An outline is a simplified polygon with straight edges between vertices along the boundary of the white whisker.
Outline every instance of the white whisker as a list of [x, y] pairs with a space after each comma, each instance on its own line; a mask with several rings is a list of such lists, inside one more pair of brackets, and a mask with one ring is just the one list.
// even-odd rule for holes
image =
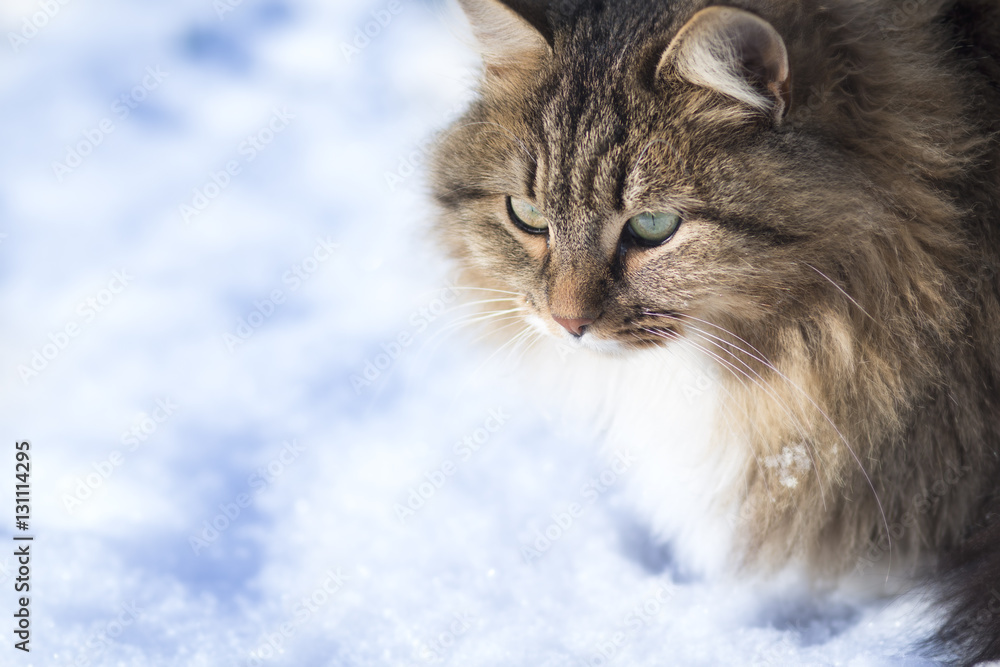
[[815, 267], [808, 263], [804, 263], [806, 265], [826, 280], [838, 290], [865, 315], [874, 322], [878, 323], [857, 301], [832, 279]]

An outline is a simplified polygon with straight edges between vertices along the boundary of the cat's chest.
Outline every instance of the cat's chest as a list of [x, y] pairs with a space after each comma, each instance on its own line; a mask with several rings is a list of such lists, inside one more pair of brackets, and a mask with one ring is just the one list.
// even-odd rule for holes
[[725, 390], [716, 367], [698, 353], [680, 344], [624, 358], [592, 358], [582, 352], [564, 361], [563, 391], [574, 409], [604, 428], [606, 453], [609, 459], [626, 453], [634, 462], [623, 490], [644, 517], [656, 538], [672, 544], [672, 550], [684, 568], [707, 574], [727, 571], [734, 541], [746, 519], [739, 514], [750, 450], [728, 427]]

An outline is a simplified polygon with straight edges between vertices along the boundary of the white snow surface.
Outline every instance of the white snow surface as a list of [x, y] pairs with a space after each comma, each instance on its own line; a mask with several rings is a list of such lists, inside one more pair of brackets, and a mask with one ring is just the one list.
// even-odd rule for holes
[[[417, 0], [103, 0], [6, 0], [0, 8], [0, 85], [6, 102], [0, 109], [0, 297], [4, 312], [0, 496], [7, 502], [0, 538], [12, 545], [14, 440], [31, 440], [32, 463], [31, 653], [15, 650], [12, 630], [4, 629], [1, 665], [550, 665], [921, 665], [913, 644], [929, 624], [917, 600], [867, 602], [775, 583], [698, 577], [677, 563], [624, 494], [636, 462], [598, 494], [588, 483], [614, 467], [615, 452], [603, 445], [597, 425], [559, 413], [557, 400], [513, 361], [519, 356], [453, 327], [459, 314], [444, 287], [450, 272], [423, 237], [431, 213], [422, 176], [423, 146], [469, 100], [477, 59], [454, 6]], [[16, 604], [13, 548], [0, 551], [0, 608], [9, 620]], [[375, 35], [355, 53], [344, 50], [367, 27]]]

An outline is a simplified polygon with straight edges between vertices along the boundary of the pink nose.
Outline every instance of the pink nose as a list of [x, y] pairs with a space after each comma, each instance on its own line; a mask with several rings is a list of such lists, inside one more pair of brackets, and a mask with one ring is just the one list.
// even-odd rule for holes
[[595, 319], [586, 318], [570, 319], [553, 316], [554, 320], [574, 336], [579, 337], [583, 335], [585, 327], [589, 326], [595, 322]]

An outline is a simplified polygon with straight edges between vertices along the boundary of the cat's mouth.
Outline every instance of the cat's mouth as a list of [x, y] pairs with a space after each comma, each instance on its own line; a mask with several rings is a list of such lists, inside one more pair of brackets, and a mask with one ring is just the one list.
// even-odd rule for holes
[[556, 333], [557, 337], [568, 345], [604, 353], [618, 353], [662, 347], [681, 338], [681, 333], [678, 325], [674, 323], [666, 323], [661, 320], [648, 321], [641, 318], [636, 320], [629, 320], [617, 326], [611, 326], [599, 321], [589, 327], [580, 335], [568, 335], [564, 332]]
[[595, 352], [616, 354], [665, 346], [681, 338], [681, 316], [673, 312], [663, 313], [641, 310], [626, 314], [605, 313], [577, 329], [545, 313], [539, 313], [530, 300], [526, 300], [531, 311], [525, 318], [535, 331], [557, 339], [563, 344], [572, 348], [587, 349]]
[[558, 336], [562, 343], [573, 348], [589, 350], [601, 354], [609, 354], [614, 356], [656, 348], [661, 348], [680, 338], [680, 333], [674, 326], [658, 324], [654, 326], [633, 325], [604, 332], [598, 328], [581, 336]]

